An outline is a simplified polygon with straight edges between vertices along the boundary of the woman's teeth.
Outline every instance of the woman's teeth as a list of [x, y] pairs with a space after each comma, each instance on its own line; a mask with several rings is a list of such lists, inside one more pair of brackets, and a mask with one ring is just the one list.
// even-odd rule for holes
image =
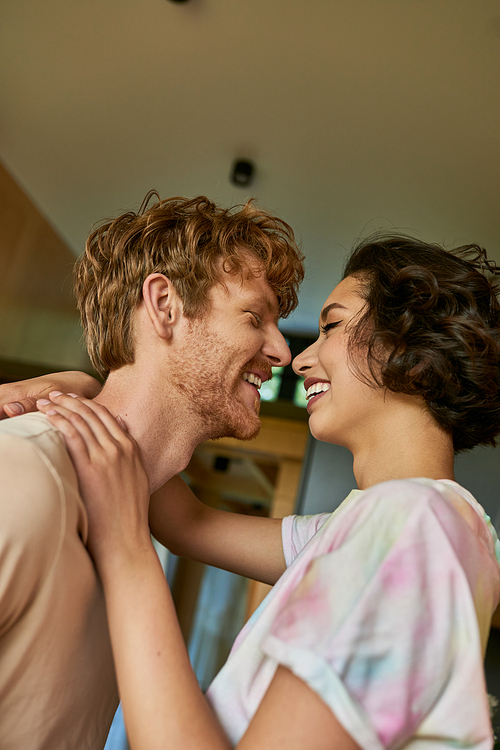
[[257, 375], [253, 373], [249, 372], [244, 372], [243, 375], [243, 379], [252, 384], [258, 389], [260, 389], [262, 384], [262, 379]]
[[308, 400], [319, 393], [325, 392], [329, 390], [331, 386], [331, 383], [321, 382], [317, 382], [312, 385], [307, 389], [306, 394], [306, 399]]

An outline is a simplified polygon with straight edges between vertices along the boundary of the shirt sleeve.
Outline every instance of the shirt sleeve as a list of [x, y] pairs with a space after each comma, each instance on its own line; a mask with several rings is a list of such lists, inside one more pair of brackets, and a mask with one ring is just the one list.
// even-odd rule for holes
[[282, 536], [283, 548], [286, 565], [288, 567], [307, 544], [315, 535], [332, 514], [329, 513], [318, 514], [305, 516], [292, 515], [284, 518], [282, 524]]
[[[323, 531], [324, 539], [298, 586], [291, 592], [263, 643], [263, 651], [276, 662], [289, 668], [321, 696], [345, 728], [364, 750], [401, 747], [418, 729], [427, 735], [447, 737], [446, 744], [486, 749], [491, 739], [476, 610], [490, 574], [498, 581], [483, 545], [479, 545], [469, 526], [435, 489], [408, 482], [387, 482], [365, 492], [362, 499], [347, 511], [343, 529], [332, 525]], [[483, 605], [491, 607], [492, 595], [485, 594]]]
[[51, 572], [60, 552], [65, 522], [65, 509], [64, 492], [59, 478], [45, 455], [31, 441], [12, 436], [1, 436], [0, 441], [0, 638], [12, 626], [27, 609]]

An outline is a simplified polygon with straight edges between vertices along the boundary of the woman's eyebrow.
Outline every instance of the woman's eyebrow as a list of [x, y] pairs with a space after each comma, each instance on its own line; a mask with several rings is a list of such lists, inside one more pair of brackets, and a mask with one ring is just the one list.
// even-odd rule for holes
[[339, 303], [333, 302], [322, 309], [320, 316], [320, 320], [323, 324], [325, 322], [329, 312], [333, 309], [338, 309], [347, 310], [347, 308], [343, 305]]

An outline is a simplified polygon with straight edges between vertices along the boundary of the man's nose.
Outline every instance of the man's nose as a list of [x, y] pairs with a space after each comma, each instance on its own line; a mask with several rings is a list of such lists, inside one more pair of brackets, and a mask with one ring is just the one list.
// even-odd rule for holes
[[288, 365], [291, 361], [291, 352], [282, 333], [276, 328], [265, 345], [263, 352], [270, 360], [273, 367], [279, 367]]

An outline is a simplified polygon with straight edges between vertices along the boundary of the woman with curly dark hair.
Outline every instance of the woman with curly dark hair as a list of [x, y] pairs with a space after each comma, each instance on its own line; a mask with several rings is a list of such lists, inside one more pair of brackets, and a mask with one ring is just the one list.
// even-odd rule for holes
[[362, 282], [360, 292], [367, 304], [350, 341], [351, 351], [367, 348], [370, 377], [376, 385], [392, 391], [422, 396], [435, 420], [452, 435], [455, 453], [466, 450], [480, 444], [495, 444], [494, 438], [500, 431], [500, 305], [497, 298], [499, 286], [496, 265], [488, 260], [485, 251], [476, 245], [466, 245], [449, 252], [436, 245], [430, 245], [406, 236], [389, 236], [365, 240], [353, 252], [345, 268], [344, 278], [352, 276]]
[[[252, 575], [248, 550], [255, 558], [254, 576], [277, 584], [238, 637], [228, 661], [203, 698], [190, 669], [165, 580], [150, 541], [142, 469], [132, 441], [109, 414], [92, 402], [56, 394], [42, 408], [66, 437], [88, 504], [94, 558], [103, 580], [118, 677], [131, 748], [282, 748], [302, 750], [463, 747], [485, 750], [493, 745], [482, 663], [492, 615], [500, 597], [499, 545], [495, 531], [478, 502], [453, 479], [453, 454], [481, 444], [493, 444], [500, 431], [500, 310], [496, 270], [479, 247], [467, 246], [451, 251], [404, 236], [374, 237], [358, 245], [347, 262], [344, 276], [321, 308], [319, 339], [294, 360], [294, 370], [305, 379], [311, 433], [318, 439], [347, 447], [352, 452], [357, 486], [333, 514], [272, 520], [231, 516], [203, 507], [176, 478], [153, 497], [149, 516], [154, 535], [176, 552]], [[105, 472], [96, 468], [95, 457], [109, 453]]]

